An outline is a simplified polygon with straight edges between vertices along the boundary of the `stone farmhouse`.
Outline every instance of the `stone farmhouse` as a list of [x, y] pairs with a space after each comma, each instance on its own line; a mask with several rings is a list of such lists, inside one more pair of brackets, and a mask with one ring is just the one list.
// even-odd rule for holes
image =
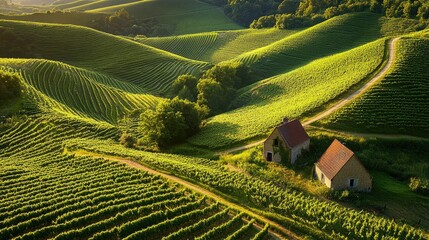
[[310, 143], [310, 139], [299, 120], [288, 121], [286, 117], [281, 124], [277, 126], [265, 141], [264, 146], [263, 153], [266, 160], [275, 162], [288, 161], [293, 164], [301, 153], [303, 149], [309, 150]]
[[342, 190], [347, 189], [359, 191], [370, 192], [372, 187], [372, 178], [364, 166], [354, 153], [340, 142], [335, 139], [319, 160], [315, 164], [315, 174], [318, 179], [328, 187], [334, 190]]

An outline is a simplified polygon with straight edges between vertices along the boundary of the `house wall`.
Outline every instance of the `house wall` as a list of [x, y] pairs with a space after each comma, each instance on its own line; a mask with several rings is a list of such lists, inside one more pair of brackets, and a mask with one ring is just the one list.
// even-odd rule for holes
[[371, 191], [372, 185], [372, 178], [358, 159], [354, 155], [343, 167], [338, 173], [332, 180], [331, 188], [335, 190], [341, 190], [349, 188], [349, 179], [353, 178], [358, 180], [357, 188], [352, 188], [358, 191], [362, 191], [367, 192]]
[[291, 163], [294, 164], [297, 159], [301, 154], [303, 149], [305, 150], [309, 150], [310, 143], [310, 139], [308, 139], [308, 140], [297, 146], [292, 149], [291, 154]]
[[331, 184], [332, 184], [331, 180], [326, 177], [327, 176], [325, 176], [322, 181], [322, 174], [323, 174], [321, 170], [319, 169], [317, 165], [315, 165], [315, 174], [318, 180], [325, 184], [328, 188], [331, 188]]
[[288, 145], [287, 147], [282, 137], [277, 129], [275, 129], [269, 137], [265, 140], [264, 145], [264, 156], [267, 161], [267, 153], [269, 152], [273, 153], [273, 162], [281, 162], [281, 157], [279, 153], [274, 153], [273, 145], [274, 139], [278, 138], [279, 139], [279, 143], [286, 149], [288, 149]]

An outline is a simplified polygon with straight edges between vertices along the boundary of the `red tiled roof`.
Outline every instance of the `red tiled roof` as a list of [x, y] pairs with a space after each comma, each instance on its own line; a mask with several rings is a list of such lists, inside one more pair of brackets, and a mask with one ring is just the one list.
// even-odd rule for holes
[[277, 127], [284, 140], [285, 140], [289, 147], [293, 148], [294, 147], [301, 144], [309, 139], [309, 137], [298, 119], [292, 121], [284, 123], [281, 125]]
[[315, 163], [319, 168], [325, 175], [328, 179], [332, 180], [343, 167], [352, 157], [354, 154], [353, 152], [337, 140], [335, 139], [319, 160]]

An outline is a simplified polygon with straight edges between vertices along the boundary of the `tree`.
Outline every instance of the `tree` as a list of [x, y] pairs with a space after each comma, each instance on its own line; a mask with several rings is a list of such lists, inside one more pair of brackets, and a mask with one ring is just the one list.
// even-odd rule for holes
[[204, 73], [202, 78], [209, 79], [213, 79], [217, 81], [221, 84], [223, 88], [239, 88], [243, 86], [245, 82], [250, 79], [250, 71], [247, 66], [240, 62], [231, 62], [227, 63], [221, 64], [215, 66], [208, 70]]
[[263, 16], [258, 19], [259, 20], [254, 20], [250, 26], [252, 28], [258, 29], [265, 28], [271, 28], [275, 26], [276, 22], [275, 16], [274, 15], [271, 15], [267, 16]]
[[6, 72], [0, 70], [0, 103], [4, 103], [11, 100], [15, 99], [21, 96], [22, 92], [19, 75]]
[[197, 87], [198, 79], [192, 75], [187, 74], [185, 75], [181, 75], [174, 81], [171, 89], [172, 89], [173, 94], [174, 94], [180, 98], [195, 102], [197, 97]]
[[299, 3], [298, 1], [288, 0], [283, 0], [278, 7], [278, 12], [281, 13], [290, 14], [294, 14], [296, 11], [298, 7]]
[[139, 141], [142, 143], [148, 145], [155, 145], [159, 147], [165, 147], [175, 143], [183, 142], [188, 137], [199, 131], [201, 121], [203, 117], [203, 112], [196, 104], [186, 100], [182, 100], [177, 97], [171, 100], [165, 100], [158, 104], [155, 110], [149, 109], [143, 112], [140, 116], [139, 128], [145, 137]]
[[213, 115], [221, 112], [225, 110], [225, 106], [227, 106], [229, 101], [228, 100], [229, 98], [226, 91], [219, 82], [211, 78], [201, 79], [197, 86], [198, 91], [197, 104], [203, 108], [208, 109], [209, 115]]
[[125, 132], [123, 133], [122, 134], [120, 138], [120, 143], [126, 147], [126, 148], [130, 148], [134, 146], [136, 143], [136, 139], [131, 135]]

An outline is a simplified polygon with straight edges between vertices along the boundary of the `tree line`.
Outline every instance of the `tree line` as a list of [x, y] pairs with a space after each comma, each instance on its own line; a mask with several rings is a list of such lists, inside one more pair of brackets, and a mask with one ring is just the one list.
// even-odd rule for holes
[[376, 13], [380, 13], [387, 17], [404, 18], [416, 19], [426, 23], [429, 17], [429, 0], [329, 0], [239, 0], [204, 0], [207, 2], [223, 7], [226, 15], [239, 24], [246, 27], [249, 26], [253, 28], [266, 28], [275, 27], [281, 29], [287, 29], [307, 27], [338, 15], [352, 12], [371, 11]]

